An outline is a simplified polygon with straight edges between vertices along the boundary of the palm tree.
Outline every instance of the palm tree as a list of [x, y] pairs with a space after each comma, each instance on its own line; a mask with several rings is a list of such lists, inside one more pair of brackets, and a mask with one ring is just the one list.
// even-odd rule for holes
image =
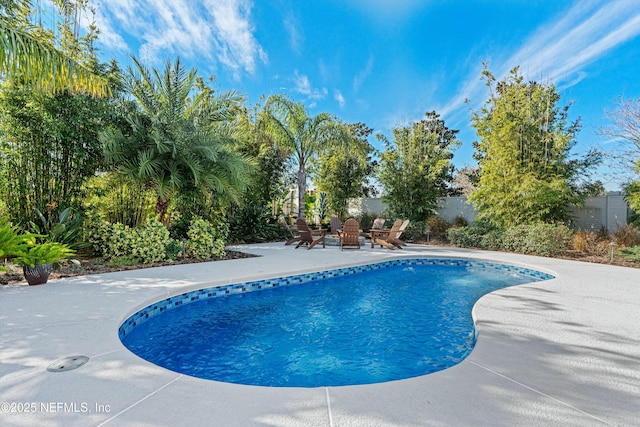
[[268, 98], [264, 107], [270, 122], [270, 128], [280, 145], [291, 153], [298, 166], [297, 176], [298, 194], [298, 218], [304, 218], [305, 196], [307, 185], [307, 168], [310, 161], [324, 149], [336, 144], [348, 143], [349, 137], [345, 127], [338, 124], [334, 117], [326, 113], [321, 113], [311, 118], [301, 103], [297, 103], [285, 96], [277, 94]]
[[[236, 200], [249, 182], [250, 161], [232, 150], [229, 143], [233, 136], [228, 123], [235, 118], [235, 113], [242, 100], [235, 91], [217, 95], [199, 80], [195, 69], [186, 71], [178, 58], [173, 65], [169, 60], [162, 72], [154, 68], [151, 72], [134, 57], [135, 69], [129, 67], [126, 86], [137, 102], [138, 111], [127, 118], [130, 130], [126, 135], [120, 130], [108, 130], [101, 135], [107, 162], [113, 165], [120, 174], [138, 181], [155, 191], [157, 198], [155, 210], [162, 222], [168, 225], [169, 219], [167, 213], [171, 197], [178, 192], [196, 189], [203, 191], [213, 191], [216, 195]], [[199, 89], [194, 98], [189, 97], [197, 85]]]
[[[16, 78], [35, 87], [56, 92], [67, 90], [74, 92], [86, 92], [100, 97], [108, 92], [108, 83], [106, 79], [94, 73], [80, 64], [66, 56], [47, 42], [39, 40], [26, 29], [19, 26], [17, 17], [20, 11], [31, 10], [31, 0], [0, 0], [0, 72], [6, 76]], [[63, 0], [53, 0], [58, 6], [63, 7]]]

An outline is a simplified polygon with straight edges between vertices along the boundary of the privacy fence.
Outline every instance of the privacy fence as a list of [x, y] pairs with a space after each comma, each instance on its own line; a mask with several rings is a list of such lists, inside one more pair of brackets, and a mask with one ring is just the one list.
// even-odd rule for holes
[[[603, 196], [593, 197], [586, 200], [583, 207], [572, 207], [573, 228], [588, 231], [596, 231], [604, 227], [611, 232], [615, 232], [620, 227], [626, 226], [630, 211], [623, 195], [618, 192], [613, 192]], [[467, 203], [467, 197], [448, 197], [439, 199], [439, 208], [436, 215], [450, 223], [457, 217], [463, 217], [470, 223], [476, 218], [477, 213], [472, 205]], [[382, 215], [387, 211], [387, 205], [379, 198], [363, 198], [350, 200], [349, 214], [355, 216], [365, 213], [373, 215]]]

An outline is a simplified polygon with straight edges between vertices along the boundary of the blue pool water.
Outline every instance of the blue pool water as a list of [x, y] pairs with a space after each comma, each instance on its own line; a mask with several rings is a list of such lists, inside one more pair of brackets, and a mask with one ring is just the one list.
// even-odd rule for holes
[[258, 291], [223, 294], [216, 297], [203, 297], [204, 293], [186, 294], [179, 300], [159, 308], [157, 304], [135, 315], [121, 327], [120, 336], [125, 346], [144, 359], [174, 371], [201, 378], [250, 385], [308, 387], [365, 384], [415, 377], [445, 369], [462, 361], [471, 351], [475, 342], [475, 332], [471, 314], [472, 306], [482, 295], [497, 289], [552, 277], [532, 271], [476, 262], [457, 265], [421, 264], [420, 259], [368, 270], [292, 285], [272, 287]]

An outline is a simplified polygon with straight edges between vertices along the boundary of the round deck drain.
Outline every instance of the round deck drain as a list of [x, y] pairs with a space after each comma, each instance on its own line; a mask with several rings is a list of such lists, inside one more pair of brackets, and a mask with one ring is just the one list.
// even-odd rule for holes
[[54, 362], [47, 367], [47, 371], [52, 372], [61, 372], [68, 371], [76, 369], [80, 367], [88, 362], [89, 358], [85, 356], [72, 356], [65, 358], [61, 359]]

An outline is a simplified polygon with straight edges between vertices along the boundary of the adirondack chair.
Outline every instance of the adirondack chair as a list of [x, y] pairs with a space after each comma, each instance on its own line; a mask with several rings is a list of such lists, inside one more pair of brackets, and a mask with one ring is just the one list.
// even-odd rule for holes
[[304, 219], [298, 218], [296, 222], [297, 230], [300, 235], [300, 239], [299, 243], [294, 247], [297, 249], [302, 245], [307, 244], [308, 245], [307, 249], [311, 249], [320, 242], [322, 242], [323, 248], [326, 247], [325, 239], [326, 235], [326, 230], [312, 230], [308, 225]]
[[299, 235], [295, 235], [291, 227], [287, 223], [283, 217], [279, 217], [278, 220], [279, 224], [287, 230], [289, 236], [287, 242], [286, 240], [285, 245], [291, 245], [291, 244], [300, 240], [300, 236]]
[[342, 251], [346, 247], [352, 247], [356, 249], [360, 249], [360, 234], [361, 232], [359, 224], [357, 220], [353, 218], [349, 218], [344, 224], [342, 230], [340, 234], [340, 247]]
[[381, 236], [375, 233], [375, 232], [379, 230], [384, 230], [384, 228], [385, 218], [376, 218], [373, 223], [371, 228], [365, 233], [363, 233], [366, 239], [372, 239], [372, 237], [378, 237]]
[[408, 226], [410, 222], [408, 219], [403, 222], [398, 231], [395, 237], [390, 235], [387, 239], [391, 239], [391, 243], [392, 243], [399, 248], [401, 248], [401, 246], [405, 246], [407, 245], [404, 241], [400, 240], [401, 234], [405, 231]]
[[331, 235], [339, 235], [342, 228], [342, 223], [338, 217], [334, 216], [330, 218], [330, 229]]
[[400, 228], [404, 222], [401, 219], [396, 220], [391, 229], [387, 230], [378, 230], [371, 232], [371, 244], [373, 249], [376, 243], [377, 243], [391, 250], [394, 250], [394, 246], [399, 247], [397, 248], [402, 249], [402, 245], [398, 244], [398, 239], [401, 233]]

